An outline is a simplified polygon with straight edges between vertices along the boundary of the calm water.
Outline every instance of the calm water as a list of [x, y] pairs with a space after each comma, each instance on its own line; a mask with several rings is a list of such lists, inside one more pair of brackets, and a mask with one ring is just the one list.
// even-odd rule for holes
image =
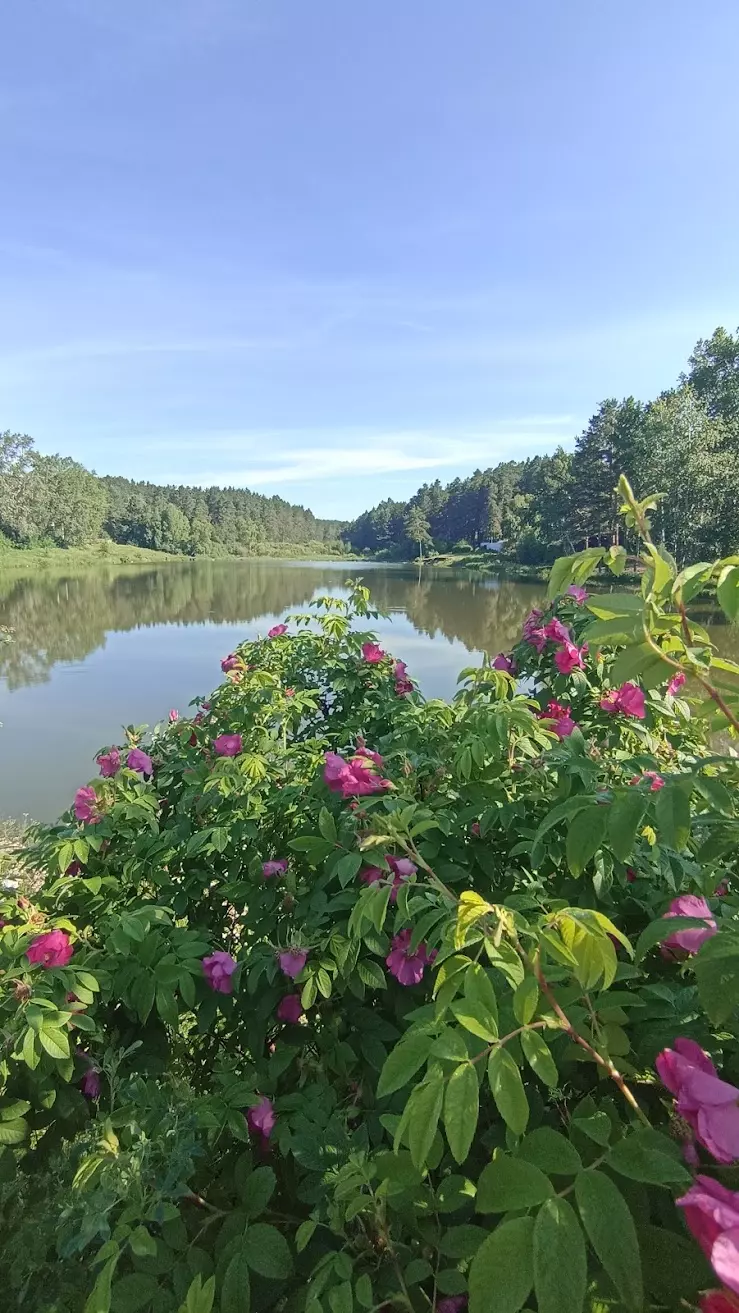
[[184, 713], [195, 694], [207, 694], [221, 679], [219, 660], [243, 639], [262, 634], [288, 611], [302, 609], [313, 597], [327, 593], [344, 595], [343, 581], [351, 575], [363, 576], [377, 605], [391, 616], [376, 626], [384, 646], [406, 662], [427, 696], [451, 696], [460, 668], [512, 644], [529, 609], [543, 597], [542, 587], [491, 579], [479, 580], [445, 571], [416, 573], [402, 569], [343, 563], [191, 561], [151, 567], [100, 566], [77, 574], [0, 575], [0, 624], [13, 630], [14, 643], [0, 647], [0, 816], [29, 814], [38, 819], [52, 819], [68, 806], [75, 788], [96, 772], [92, 761], [100, 746], [119, 740], [122, 724], [155, 723], [175, 707]]

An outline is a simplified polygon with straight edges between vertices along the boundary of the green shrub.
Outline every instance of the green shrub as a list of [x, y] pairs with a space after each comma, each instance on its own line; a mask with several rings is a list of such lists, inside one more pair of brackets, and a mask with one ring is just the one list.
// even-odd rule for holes
[[[171, 719], [142, 746], [140, 730], [100, 756], [102, 774], [57, 826], [37, 828], [26, 860], [49, 873], [39, 896], [5, 901], [0, 1187], [4, 1281], [14, 1307], [41, 1313], [300, 1311], [322, 1313], [401, 1309], [498, 1313], [692, 1308], [717, 1280], [674, 1203], [694, 1189], [721, 1190], [737, 1205], [738, 985], [736, 759], [711, 755], [710, 729], [737, 723], [739, 669], [719, 659], [684, 609], [699, 587], [712, 586], [730, 619], [739, 607], [737, 560], [681, 571], [649, 541], [647, 511], [623, 484], [627, 520], [643, 537], [646, 569], [641, 595], [578, 592], [601, 562], [621, 571], [624, 553], [593, 551], [555, 563], [550, 610], [530, 617], [513, 656], [464, 672], [454, 701], [426, 701], [362, 626], [375, 618], [366, 589], [353, 584], [349, 603], [329, 597], [224, 661], [227, 680], [189, 719]], [[724, 1203], [722, 1275], [736, 1273], [729, 1203]], [[721, 1069], [725, 1085], [712, 1084], [704, 1049]], [[691, 1094], [695, 1063], [709, 1090]]]

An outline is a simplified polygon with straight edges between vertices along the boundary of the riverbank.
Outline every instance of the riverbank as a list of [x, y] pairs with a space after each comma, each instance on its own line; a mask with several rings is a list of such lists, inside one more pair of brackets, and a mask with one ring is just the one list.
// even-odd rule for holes
[[103, 540], [95, 543], [76, 547], [10, 548], [0, 552], [0, 574], [14, 572], [92, 567], [103, 565], [157, 565], [169, 562], [181, 562], [189, 560], [243, 560], [272, 559], [316, 561], [340, 561], [355, 562], [362, 559], [359, 555], [328, 551], [323, 544], [263, 544], [258, 554], [243, 556], [221, 555], [192, 557]]

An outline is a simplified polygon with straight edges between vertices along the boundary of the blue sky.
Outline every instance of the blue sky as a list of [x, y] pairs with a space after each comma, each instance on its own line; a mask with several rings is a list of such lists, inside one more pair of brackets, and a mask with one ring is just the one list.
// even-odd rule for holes
[[42, 451], [60, 450], [103, 472], [162, 481], [238, 483], [301, 502], [323, 514], [349, 516], [387, 495], [406, 496], [423, 481], [546, 450], [572, 439], [603, 396], [651, 396], [674, 381], [697, 337], [739, 322], [737, 0], [621, 0], [615, 5], [583, 0], [149, 0], [35, 0], [5, 9], [0, 90], [0, 426], [32, 433]]

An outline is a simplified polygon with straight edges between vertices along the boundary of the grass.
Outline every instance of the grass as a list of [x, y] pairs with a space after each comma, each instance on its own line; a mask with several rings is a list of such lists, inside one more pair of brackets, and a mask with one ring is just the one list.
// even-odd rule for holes
[[[257, 559], [256, 555], [246, 556], [202, 556], [196, 558], [102, 540], [88, 545], [65, 548], [53, 547], [25, 548], [8, 548], [0, 551], [0, 574], [30, 570], [109, 565], [156, 565], [169, 562], [214, 559], [231, 561]], [[293, 545], [264, 543], [260, 548], [259, 557], [301, 560], [362, 560], [359, 556], [327, 547], [322, 543]]]

